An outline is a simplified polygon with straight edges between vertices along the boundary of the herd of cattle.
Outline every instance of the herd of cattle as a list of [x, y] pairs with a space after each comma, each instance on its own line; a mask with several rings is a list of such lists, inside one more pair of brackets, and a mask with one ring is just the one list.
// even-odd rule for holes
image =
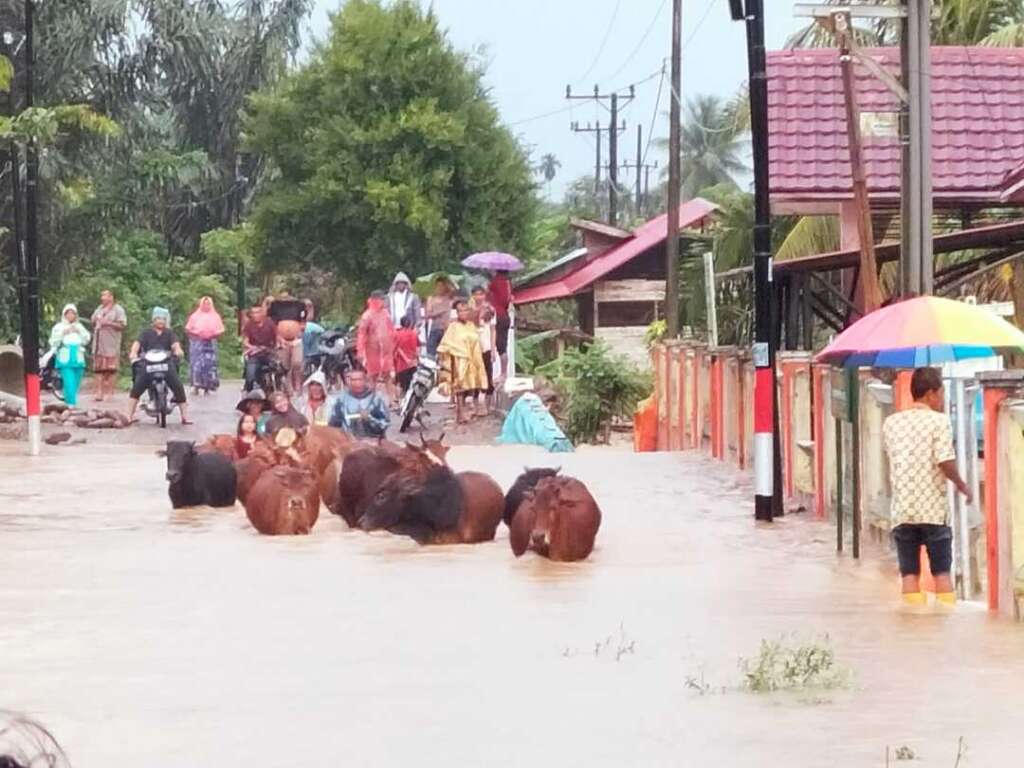
[[318, 519], [321, 503], [353, 529], [382, 530], [411, 537], [420, 544], [476, 543], [493, 540], [502, 521], [509, 527], [511, 548], [517, 558], [529, 550], [556, 561], [584, 560], [591, 552], [601, 520], [601, 510], [584, 484], [551, 468], [527, 469], [505, 495], [491, 476], [478, 472], [455, 472], [447, 463], [448, 448], [441, 439], [401, 445], [386, 440], [370, 443], [355, 441], [343, 432], [329, 427], [311, 426], [302, 436], [283, 428], [272, 440], [260, 439], [244, 458], [238, 459], [233, 435], [213, 435], [201, 444], [172, 440], [157, 455], [166, 456], [170, 498], [173, 508], [193, 506], [231, 507], [240, 500], [253, 527], [263, 535], [309, 534]]

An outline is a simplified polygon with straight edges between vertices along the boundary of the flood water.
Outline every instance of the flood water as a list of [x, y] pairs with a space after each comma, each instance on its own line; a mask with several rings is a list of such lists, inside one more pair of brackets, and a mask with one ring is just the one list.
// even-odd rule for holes
[[[421, 549], [403, 539], [353, 532], [325, 513], [309, 538], [268, 538], [255, 535], [241, 511], [169, 510], [161, 463], [148, 448], [51, 448], [43, 459], [23, 458], [17, 445], [0, 446], [0, 708], [23, 710], [47, 724], [77, 767], [313, 766], [885, 766], [885, 747], [910, 746], [923, 766], [954, 766], [960, 736], [967, 745], [966, 767], [1017, 763], [1022, 741], [1017, 703], [1024, 692], [1024, 629], [965, 604], [949, 615], [903, 613], [898, 606], [893, 562], [870, 554], [860, 563], [835, 558], [832, 528], [797, 515], [761, 528], [751, 522], [749, 485], [735, 471], [696, 456], [590, 450], [557, 457], [519, 448], [456, 448], [449, 457], [454, 468], [489, 470], [505, 488], [525, 464], [557, 464], [587, 482], [605, 513], [596, 552], [583, 564], [557, 565], [529, 556], [513, 559], [504, 527], [491, 545]], [[840, 662], [854, 672], [851, 690], [804, 696], [760, 696], [739, 691], [738, 657], [756, 654], [761, 638], [829, 634]], [[719, 690], [703, 695], [686, 682], [702, 679]]]

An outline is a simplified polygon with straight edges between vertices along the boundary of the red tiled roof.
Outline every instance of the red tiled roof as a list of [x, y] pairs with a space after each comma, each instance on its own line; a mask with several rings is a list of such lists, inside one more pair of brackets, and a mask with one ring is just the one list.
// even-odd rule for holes
[[[932, 47], [933, 190], [939, 201], [999, 201], [1007, 175], [1024, 160], [1024, 48], [936, 47]], [[776, 201], [848, 199], [852, 196], [844, 102], [837, 49], [810, 49], [768, 52], [770, 155], [771, 194]], [[876, 197], [898, 197], [900, 185], [900, 148], [897, 140], [873, 138], [865, 140], [864, 153], [870, 194]], [[854, 67], [860, 111], [896, 111], [898, 99], [873, 75], [860, 65]], [[899, 76], [899, 51], [895, 47], [864, 50], [895, 75]]]
[[[584, 290], [612, 271], [620, 267], [666, 239], [667, 235], [667, 214], [663, 214], [646, 222], [634, 231], [629, 239], [601, 254], [591, 261], [582, 260], [579, 269], [559, 279], [515, 291], [513, 299], [514, 304], [523, 304], [554, 299], [566, 298]], [[706, 217], [718, 207], [703, 198], [695, 198], [680, 205], [679, 224], [681, 229], [692, 226]]]

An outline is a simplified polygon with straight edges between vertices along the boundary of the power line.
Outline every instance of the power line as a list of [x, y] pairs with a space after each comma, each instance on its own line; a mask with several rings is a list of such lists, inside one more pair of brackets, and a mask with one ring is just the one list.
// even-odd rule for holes
[[506, 127], [512, 127], [557, 115], [562, 114], [573, 109], [572, 105], [561, 108], [526, 118], [512, 122], [507, 124]]
[[704, 12], [691, 32], [682, 45], [684, 51], [689, 44], [694, 38], [710, 15], [711, 10], [715, 5], [716, 0], [709, 0]]
[[644, 150], [642, 164], [646, 164], [648, 154], [653, 138], [653, 130], [660, 105], [660, 101], [665, 78], [665, 66], [664, 61], [660, 72], [661, 78], [659, 82], [658, 90], [655, 104], [648, 132], [647, 142]]
[[598, 50], [586, 72], [575, 81], [578, 85], [589, 76], [596, 66], [602, 55], [609, 39], [621, 5], [621, 0], [617, 0], [603, 38], [599, 46]]
[[655, 27], [658, 20], [668, 1], [669, 0], [662, 0], [662, 1], [647, 28], [638, 43], [616, 71], [607, 79], [611, 80], [618, 76], [631, 62], [641, 49]]

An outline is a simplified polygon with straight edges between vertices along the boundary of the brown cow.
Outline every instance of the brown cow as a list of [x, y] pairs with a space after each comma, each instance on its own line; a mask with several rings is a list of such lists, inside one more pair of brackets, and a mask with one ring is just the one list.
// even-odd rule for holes
[[196, 453], [219, 453], [224, 456], [230, 461], [234, 462], [238, 459], [236, 448], [235, 436], [227, 434], [212, 434], [204, 441], [196, 446]]
[[260, 534], [273, 535], [309, 534], [318, 518], [320, 501], [314, 474], [309, 468], [297, 468], [278, 466], [263, 473], [249, 494], [245, 506], [247, 517]]
[[600, 509], [584, 484], [572, 477], [554, 476], [541, 479], [532, 491], [527, 491], [513, 518], [510, 528], [510, 543], [514, 554], [517, 558], [530, 549], [555, 561], [575, 561], [585, 559], [592, 551], [601, 520]]
[[249, 492], [254, 486], [264, 472], [276, 466], [299, 468], [310, 466], [312, 462], [300, 439], [288, 440], [295, 435], [288, 435], [290, 429], [284, 428], [277, 433], [277, 443], [261, 438], [254, 444], [246, 458], [234, 463], [238, 477], [238, 498], [244, 504]]
[[387, 478], [373, 496], [360, 520], [360, 526], [367, 530], [386, 529], [394, 533], [410, 536], [422, 544], [476, 543], [493, 539], [502, 517], [504, 497], [498, 484], [487, 475], [475, 472], [453, 473], [447, 466], [432, 466], [424, 476], [396, 473]]
[[313, 468], [319, 478], [333, 461], [344, 457], [356, 447], [355, 441], [347, 434], [339, 429], [327, 426], [310, 425], [301, 439], [301, 443], [305, 451], [310, 454]]
[[336, 501], [328, 506], [332, 513], [340, 515], [351, 528], [359, 527], [359, 522], [374, 495], [388, 478], [423, 478], [431, 468], [445, 467], [443, 460], [432, 451], [410, 445], [403, 447], [391, 445], [375, 446], [363, 444], [347, 455], [344, 460], [340, 471]]

